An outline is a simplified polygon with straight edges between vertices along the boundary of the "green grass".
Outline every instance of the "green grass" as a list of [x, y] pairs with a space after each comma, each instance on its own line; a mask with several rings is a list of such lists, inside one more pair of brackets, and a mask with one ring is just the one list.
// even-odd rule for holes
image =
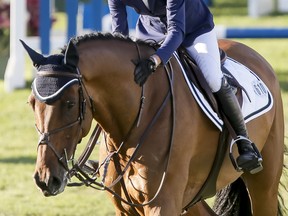
[[286, 21], [288, 17], [288, 13], [284, 14], [275, 13], [257, 18], [252, 18], [248, 16], [247, 1], [243, 0], [236, 0], [232, 1], [226, 0], [214, 0], [214, 5], [210, 8], [214, 16], [216, 26], [217, 25], [223, 25], [233, 27], [233, 26], [242, 27], [256, 27], [254, 26], [263, 27], [288, 27]]
[[[87, 215], [106, 216], [113, 215], [113, 208], [105, 193], [88, 188], [83, 187], [79, 188], [66, 188], [65, 192], [55, 197], [45, 198], [34, 184], [32, 176], [35, 164], [37, 143], [38, 137], [34, 127], [34, 120], [32, 111], [26, 102], [30, 91], [29, 87], [25, 89], [17, 90], [12, 93], [6, 93], [3, 89], [3, 80], [0, 80], [0, 106], [1, 110], [0, 115], [0, 216], [16, 216], [20, 215], [33, 216], [39, 215], [52, 216], [62, 216], [66, 215], [89, 216]], [[288, 115], [287, 111], [288, 103], [288, 67], [287, 63], [288, 55], [288, 39], [242, 39], [237, 40], [255, 49], [268, 60], [275, 70], [280, 81], [285, 110], [285, 122], [288, 126]], [[216, 1], [218, 2], [212, 10], [214, 12], [216, 25], [237, 26], [283, 26], [287, 25], [288, 15], [276, 15], [253, 19], [246, 16], [247, 12], [244, 0], [236, 0], [231, 3], [227, 0]], [[27, 60], [26, 75], [27, 83], [31, 82], [31, 62]], [[57, 14], [57, 17], [60, 23], [55, 23], [55, 29], [61, 29], [65, 16]], [[286, 136], [288, 136], [288, 129], [286, 128]]]
[[89, 188], [84, 187], [78, 188], [67, 188], [65, 192], [59, 196], [46, 198], [38, 190], [34, 184], [32, 176], [35, 164], [37, 143], [38, 138], [34, 126], [33, 113], [29, 106], [26, 102], [27, 98], [30, 93], [30, 89], [17, 90], [10, 94], [3, 92], [3, 81], [0, 81], [0, 105], [1, 109], [0, 116], [0, 183], [0, 216], [37, 215], [49, 216], [62, 215], [86, 215], [113, 215], [113, 207], [107, 200], [107, 195], [102, 192], [97, 192]]

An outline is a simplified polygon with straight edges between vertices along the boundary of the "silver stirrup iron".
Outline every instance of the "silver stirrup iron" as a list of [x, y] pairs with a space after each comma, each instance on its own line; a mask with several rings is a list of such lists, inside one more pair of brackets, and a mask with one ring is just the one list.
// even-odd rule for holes
[[[241, 172], [243, 171], [241, 167], [239, 167], [233, 155], [233, 148], [234, 144], [235, 144], [240, 140], [245, 140], [250, 142], [259, 159], [258, 158], [258, 162], [262, 163], [261, 162], [263, 161], [259, 151], [258, 150], [254, 143], [252, 142], [247, 138], [243, 136], [240, 135], [235, 138], [237, 139], [232, 139], [230, 146], [229, 152], [229, 156], [231, 161], [233, 165], [236, 170], [236, 171]], [[263, 168], [264, 167], [260, 166], [259, 167], [255, 169], [250, 171], [251, 175], [252, 174], [256, 173], [262, 170]]]

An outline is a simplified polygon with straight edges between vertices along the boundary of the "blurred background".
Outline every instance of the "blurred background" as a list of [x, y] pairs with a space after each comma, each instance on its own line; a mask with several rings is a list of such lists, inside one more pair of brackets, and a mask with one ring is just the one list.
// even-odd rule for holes
[[[34, 184], [32, 176], [36, 158], [36, 152], [38, 136], [34, 128], [34, 119], [32, 111], [27, 103], [27, 99], [30, 93], [30, 86], [35, 73], [30, 60], [19, 43], [19, 39], [24, 40], [29, 46], [46, 55], [59, 52], [60, 48], [64, 46], [71, 37], [94, 31], [100, 31], [109, 32], [112, 27], [106, 0], [100, 0], [0, 0], [0, 216], [37, 215], [64, 215], [97, 215], [101, 216], [114, 215], [112, 206], [107, 195], [103, 192], [84, 187], [78, 188], [66, 188], [65, 192], [55, 197], [45, 198]], [[266, 58], [274, 69], [280, 82], [284, 106], [286, 126], [288, 125], [288, 23], [288, 0], [205, 0], [214, 15], [218, 38], [227, 38], [241, 42], [253, 48]], [[132, 34], [138, 16], [131, 8], [128, 12], [129, 25]], [[79, 154], [85, 143], [84, 139], [78, 150]], [[286, 133], [285, 143], [288, 144], [288, 131], [286, 127]], [[97, 159], [97, 152], [93, 155]], [[288, 182], [283, 178], [283, 183]]]

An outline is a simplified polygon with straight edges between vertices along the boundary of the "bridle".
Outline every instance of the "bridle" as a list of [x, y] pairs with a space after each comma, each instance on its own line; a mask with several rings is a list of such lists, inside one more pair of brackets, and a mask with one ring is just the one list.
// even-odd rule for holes
[[39, 135], [40, 135], [37, 149], [38, 149], [40, 145], [46, 145], [50, 148], [57, 158], [59, 162], [64, 168], [68, 173], [71, 168], [69, 168], [69, 164], [70, 160], [73, 164], [76, 148], [76, 144], [71, 157], [72, 158], [68, 158], [66, 149], [65, 147], [62, 154], [57, 151], [53, 144], [50, 140], [50, 136], [55, 134], [61, 131], [66, 130], [75, 126], [75, 125], [79, 125], [78, 134], [77, 132], [79, 139], [79, 144], [81, 142], [81, 138], [79, 136], [82, 129], [82, 124], [85, 117], [87, 99], [85, 98], [84, 93], [84, 91], [87, 98], [88, 96], [90, 105], [92, 106], [92, 103], [90, 97], [89, 97], [86, 89], [83, 84], [81, 79], [82, 77], [78, 70], [77, 69], [77, 73], [67, 72], [62, 72], [60, 73], [56, 71], [41, 71], [37, 72], [38, 77], [39, 76], [55, 76], [62, 77], [75, 78], [78, 80], [79, 108], [79, 115], [76, 120], [73, 121], [61, 127], [51, 130], [47, 132], [43, 132], [39, 129], [37, 125], [35, 123], [35, 127]]
[[[80, 132], [85, 115], [86, 104], [86, 100], [83, 92], [90, 99], [88, 100], [93, 113], [95, 110], [93, 106], [93, 102], [88, 93], [82, 81], [82, 77], [78, 68], [77, 73], [65, 72], [65, 73], [41, 71], [36, 74], [39, 76], [62, 76], [76, 78], [79, 82], [79, 97], [80, 101], [78, 118], [72, 122], [59, 128], [57, 128], [47, 132], [41, 132], [37, 126], [35, 127], [40, 135], [38, 146], [42, 145], [46, 145], [53, 151], [59, 162], [67, 172], [67, 178], [69, 179], [74, 176], [80, 180], [81, 184], [70, 184], [73, 186], [86, 185], [98, 190], [106, 190], [123, 202], [131, 206], [136, 216], [138, 214], [134, 207], [142, 207], [151, 203], [157, 198], [164, 183], [170, 160], [174, 138], [175, 116], [175, 110], [173, 86], [173, 81], [174, 83], [172, 66], [169, 62], [169, 67], [165, 66], [165, 70], [168, 78], [169, 89], [166, 95], [156, 113], [144, 131], [137, 144], [134, 151], [129, 160], [123, 169], [119, 169], [119, 165], [115, 164], [117, 170], [118, 176], [112, 183], [111, 185], [107, 186], [104, 183], [108, 168], [111, 160], [118, 161], [119, 159], [119, 153], [129, 138], [134, 128], [139, 126], [142, 114], [145, 97], [144, 94], [144, 85], [142, 88], [140, 100], [140, 104], [138, 114], [128, 133], [125, 137], [117, 150], [109, 153], [107, 157], [94, 173], [92, 177], [83, 170], [85, 164], [93, 150], [101, 132], [101, 127], [97, 124], [84, 151], [76, 163], [74, 160], [76, 146], [70, 159], [68, 159], [66, 149], [63, 150], [63, 154], [61, 154], [55, 149], [54, 145], [50, 141], [50, 136], [62, 131], [70, 128], [76, 125], [80, 126], [78, 131]], [[162, 112], [170, 99], [171, 103], [172, 117], [172, 122], [169, 145], [168, 146], [168, 154], [166, 159], [165, 166], [159, 187], [153, 197], [147, 202], [140, 204], [133, 203], [129, 195], [123, 180], [124, 175], [137, 155], [138, 151]], [[120, 183], [124, 191], [126, 198], [122, 198], [119, 194], [115, 193], [112, 188], [119, 183]], [[99, 183], [95, 177], [99, 171], [100, 167], [104, 167], [102, 182]], [[138, 45], [136, 45], [140, 60], [140, 53]], [[69, 167], [70, 160], [72, 163], [72, 168]]]

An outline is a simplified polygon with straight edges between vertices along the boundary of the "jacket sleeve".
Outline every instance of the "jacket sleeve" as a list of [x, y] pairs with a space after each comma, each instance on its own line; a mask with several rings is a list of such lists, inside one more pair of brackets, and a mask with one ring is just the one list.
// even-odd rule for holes
[[166, 17], [167, 15], [167, 35], [163, 43], [157, 51], [156, 53], [161, 59], [163, 64], [166, 64], [169, 59], [172, 55], [175, 50], [180, 46], [184, 39], [185, 31], [185, 0], [167, 0]]
[[110, 12], [110, 14], [112, 18], [112, 31], [113, 33], [117, 32], [127, 36], [129, 35], [129, 31], [128, 27], [127, 16], [126, 6], [123, 4], [122, 0], [108, 0], [108, 4]]

